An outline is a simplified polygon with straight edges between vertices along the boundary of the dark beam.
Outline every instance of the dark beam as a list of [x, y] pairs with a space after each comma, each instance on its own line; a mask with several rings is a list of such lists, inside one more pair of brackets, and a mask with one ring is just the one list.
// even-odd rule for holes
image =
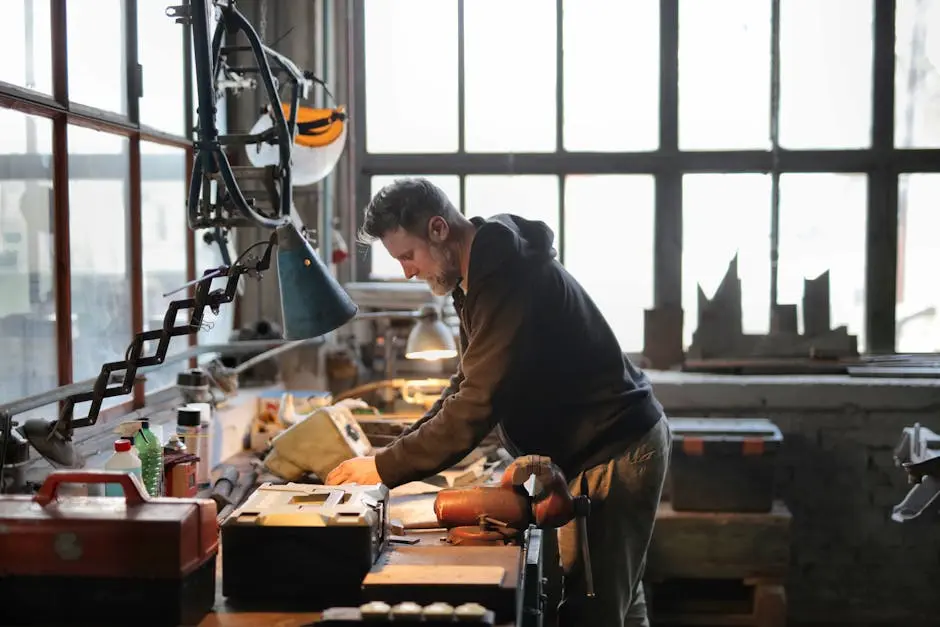
[[865, 331], [867, 351], [871, 353], [891, 353], [895, 350], [898, 233], [897, 211], [898, 191], [898, 178], [892, 167], [894, 151], [895, 57], [895, 4], [893, 0], [874, 2], [873, 91], [872, 155], [879, 165], [869, 174], [866, 255], [866, 302]]
[[660, 75], [659, 98], [660, 119], [659, 124], [659, 137], [660, 151], [665, 154], [673, 154], [678, 152], [678, 96], [679, 64], [678, 59], [679, 37], [679, 0], [661, 0], [660, 4], [659, 37]]
[[[465, 114], [465, 85], [466, 81], [465, 72], [465, 31], [464, 8], [464, 0], [457, 0], [457, 96], [458, 140], [458, 152], [465, 152], [466, 127]], [[365, 60], [363, 56], [362, 61], [364, 67]]]
[[[682, 307], [682, 187], [681, 174], [663, 173], [656, 177], [653, 255], [654, 308]], [[659, 97], [660, 119], [659, 134], [660, 152], [664, 155], [678, 153], [678, 29], [679, 15], [678, 0], [663, 0], [660, 4], [659, 36], [660, 42], [660, 80]]]
[[70, 241], [68, 130], [65, 119], [60, 117], [54, 121], [53, 132], [54, 166], [53, 179], [53, 218], [56, 321], [58, 360], [58, 376], [60, 386], [72, 383], [72, 327]]
[[[677, 173], [770, 172], [773, 164], [772, 153], [768, 151], [708, 151], [672, 153], [662, 150], [648, 153], [589, 153], [459, 154], [364, 154], [360, 162], [361, 170], [367, 175], [389, 175], [418, 172], [429, 175], [446, 174], [588, 174]], [[871, 172], [885, 159], [868, 150], [791, 151], [780, 150], [779, 168], [782, 173]], [[940, 150], [893, 150], [889, 156], [893, 169], [903, 172], [940, 172]]]
[[[367, 156], [366, 145], [367, 134], [366, 117], [366, 108], [365, 13], [364, 0], [353, 0], [349, 34], [352, 40], [352, 58], [349, 63], [352, 70], [352, 87], [353, 101], [351, 109], [354, 122], [353, 160], [355, 188], [351, 204], [351, 209], [354, 215], [355, 232], [361, 227], [363, 216], [362, 210], [371, 195], [371, 184], [370, 177], [364, 167]], [[352, 271], [357, 281], [368, 281], [371, 270], [371, 247], [360, 245], [355, 239], [349, 243], [353, 266]]]
[[[142, 228], [141, 157], [139, 139], [132, 138], [128, 146], [129, 152], [128, 156], [129, 204], [128, 225], [131, 310], [132, 334], [143, 332], [143, 301]], [[133, 407], [138, 408], [143, 406], [145, 390], [143, 381], [135, 381], [133, 388]]]
[[139, 57], [138, 13], [136, 0], [124, 0], [124, 40], [122, 48], [125, 62], [125, 97], [126, 101], [127, 121], [134, 126], [139, 127], [140, 117], [140, 105], [139, 101], [142, 91]]
[[[55, 115], [53, 123], [53, 219], [55, 279], [54, 291], [55, 295], [58, 372], [59, 385], [72, 383], [72, 350], [73, 346], [72, 329], [69, 198], [68, 119], [63, 115]], [[65, 106], [68, 101], [67, 21], [65, 0], [51, 0], [51, 19], [53, 95], [56, 106]], [[47, 108], [46, 113], [52, 116], [52, 110]]]
[[[67, 37], [68, 28], [67, 23], [67, 0], [51, 0], [50, 13], [50, 31], [52, 51], [53, 91], [51, 103], [42, 98], [47, 107], [54, 107], [63, 109], [67, 108], [69, 103]], [[0, 90], [5, 91], [5, 85], [0, 84]], [[36, 99], [31, 102], [38, 103], [40, 99]]]

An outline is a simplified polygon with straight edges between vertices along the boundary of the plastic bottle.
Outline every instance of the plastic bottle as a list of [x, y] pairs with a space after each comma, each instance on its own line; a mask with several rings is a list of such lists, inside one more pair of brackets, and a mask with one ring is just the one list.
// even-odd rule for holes
[[135, 443], [141, 463], [141, 479], [149, 495], [157, 497], [162, 495], [163, 457], [162, 445], [149, 427], [149, 420], [140, 420], [140, 429], [135, 438]]
[[[114, 442], [114, 453], [109, 459], [104, 466], [105, 470], [122, 471], [135, 475], [142, 480], [142, 466], [141, 461], [137, 454], [132, 450], [131, 442], [125, 439], [120, 439]], [[112, 496], [119, 497], [124, 496], [124, 491], [122, 486], [117, 483], [109, 483], [105, 485], [105, 496]]]
[[211, 484], [211, 473], [212, 467], [211, 463], [209, 421], [203, 420], [204, 414], [201, 408], [193, 405], [189, 405], [177, 408], [177, 424], [176, 431], [188, 451], [200, 457], [196, 467], [196, 480], [198, 488], [207, 487]]
[[222, 450], [221, 445], [221, 440], [224, 430], [215, 427], [214, 422], [213, 407], [208, 403], [188, 403], [186, 407], [198, 409], [201, 413], [200, 427], [205, 430], [209, 444], [207, 455], [207, 469], [209, 473], [221, 463], [220, 454]]

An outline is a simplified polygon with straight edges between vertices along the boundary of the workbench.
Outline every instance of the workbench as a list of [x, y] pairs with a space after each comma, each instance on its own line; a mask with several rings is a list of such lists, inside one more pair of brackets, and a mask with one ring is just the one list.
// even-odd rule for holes
[[[646, 582], [651, 593], [647, 601], [653, 623], [663, 625], [705, 624], [718, 618], [725, 624], [777, 627], [786, 624], [786, 604], [784, 584], [790, 561], [790, 531], [792, 516], [784, 503], [777, 501], [768, 513], [736, 513], [676, 512], [667, 500], [659, 505], [654, 536], [649, 550]], [[280, 607], [250, 608], [232, 606], [221, 594], [221, 561], [225, 557], [220, 553], [216, 586], [216, 610], [200, 623], [200, 627], [238, 627], [263, 624], [279, 627], [296, 627], [315, 623], [320, 615], [315, 612], [292, 612]], [[702, 584], [703, 600], [684, 599], [679, 605], [657, 603], [666, 595], [673, 596], [665, 590], [676, 580]], [[721, 598], [725, 590], [710, 590], [712, 582], [736, 583], [748, 596], [731, 612]], [[420, 538], [417, 546], [441, 546], [444, 532], [440, 530], [415, 530], [405, 534]], [[390, 500], [390, 510], [421, 496], [393, 496]], [[227, 462], [245, 469], [250, 463], [251, 455], [247, 453]], [[505, 564], [507, 581], [518, 579], [518, 563]]]
[[[222, 563], [224, 556], [220, 548], [217, 565], [215, 610], [209, 614], [199, 623], [199, 627], [246, 627], [260, 625], [270, 625], [276, 627], [298, 627], [317, 623], [320, 617], [320, 612], [287, 609], [277, 603], [263, 606], [232, 603], [222, 595]], [[501, 566], [505, 571], [505, 583], [519, 581], [519, 563], [517, 558], [507, 560], [504, 552], [486, 552], [487, 547], [472, 547], [474, 555], [468, 558], [467, 547], [451, 547], [456, 551], [460, 550], [460, 563]], [[444, 541], [445, 531], [440, 529], [406, 530], [405, 536], [418, 539], [417, 544], [402, 546], [412, 556], [423, 547], [433, 547], [433, 552], [439, 558], [442, 546], [450, 547]], [[224, 462], [244, 472], [250, 469], [254, 456], [247, 451]], [[390, 498], [390, 512], [394, 507], [425, 496], [432, 502], [435, 494], [397, 496], [393, 494]], [[386, 550], [386, 556], [396, 554], [397, 545], [393, 544]], [[257, 487], [264, 481], [273, 478], [260, 476], [253, 487]], [[497, 627], [513, 627], [513, 624], [501, 624]]]
[[[275, 627], [299, 627], [316, 623], [320, 616], [320, 612], [300, 611], [286, 611], [282, 608], [274, 607], [243, 607], [231, 603], [222, 596], [222, 579], [221, 560], [225, 558], [220, 552], [217, 567], [216, 592], [216, 607], [214, 612], [208, 615], [199, 623], [199, 627], [253, 627], [257, 625], [267, 625]], [[476, 558], [471, 557], [469, 563], [465, 549], [461, 556], [461, 563], [501, 566], [505, 569], [505, 580], [510, 583], [519, 579], [519, 564], [517, 560], [508, 560], [492, 551], [492, 557], [486, 553], [489, 547], [475, 547]], [[441, 530], [423, 530], [408, 533], [408, 535], [419, 538], [418, 543], [408, 547], [441, 547], [445, 533]], [[497, 627], [512, 627], [512, 624], [502, 624]], [[395, 554], [395, 547], [391, 547], [388, 553]]]

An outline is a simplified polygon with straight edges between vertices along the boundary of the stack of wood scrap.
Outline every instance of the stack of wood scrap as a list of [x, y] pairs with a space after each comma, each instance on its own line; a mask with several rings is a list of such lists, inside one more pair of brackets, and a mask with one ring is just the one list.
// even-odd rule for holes
[[861, 359], [859, 364], [848, 368], [848, 373], [854, 377], [901, 378], [940, 378], [940, 354], [898, 354], [896, 355], [876, 355], [866, 356]]
[[660, 625], [751, 625], [755, 627], [784, 627], [788, 618], [784, 585], [790, 565], [790, 532], [792, 516], [784, 503], [777, 501], [769, 513], [699, 512], [675, 511], [669, 502], [662, 503], [657, 513], [656, 526], [649, 551], [645, 581], [650, 592], [647, 600], [653, 623]]

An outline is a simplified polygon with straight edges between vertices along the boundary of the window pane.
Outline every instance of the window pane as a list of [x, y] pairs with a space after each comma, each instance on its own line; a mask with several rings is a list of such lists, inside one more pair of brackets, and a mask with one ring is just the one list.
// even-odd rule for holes
[[769, 121], [770, 95], [771, 8], [769, 0], [679, 0], [679, 146], [685, 150], [766, 149], [770, 147]]
[[865, 148], [871, 146], [872, 67], [873, 33], [871, 0], [783, 0], [781, 4], [780, 81], [780, 145], [792, 149], [818, 149]]
[[766, 334], [769, 330], [770, 292], [770, 215], [771, 181], [767, 174], [694, 174], [683, 176], [683, 284], [684, 342], [686, 347], [691, 344], [692, 335], [698, 324], [697, 288], [700, 284], [707, 298], [713, 297], [734, 256], [738, 254], [738, 275], [741, 281], [742, 307], [742, 327], [745, 334]]
[[[566, 0], [563, 7], [564, 49], [564, 147], [570, 151], [628, 151], [655, 150], [659, 144], [659, 4], [650, 2], [627, 3], [620, 0]], [[617, 59], [617, 75], [613, 81], [607, 64], [598, 63], [598, 59]]]
[[901, 174], [899, 182], [899, 219], [897, 325], [896, 351], [901, 352], [940, 352], [940, 284], [937, 279], [937, 273], [940, 268], [940, 247], [937, 243], [937, 235], [940, 231], [940, 214], [937, 210], [940, 196], [940, 174], [935, 173], [919, 174]]
[[139, 62], [143, 68], [143, 96], [140, 100], [140, 123], [177, 135], [185, 135], [184, 63], [183, 46], [184, 26], [165, 16], [167, 4], [166, 0], [138, 0], [138, 50]]
[[3, 18], [0, 22], [0, 41], [2, 41], [2, 56], [0, 56], [0, 80], [48, 94], [52, 93], [51, 35], [50, 0], [20, 0], [16, 2], [5, 2], [3, 8]]
[[556, 55], [557, 45], [555, 4], [538, 0], [474, 0], [464, 4], [465, 48], [465, 111], [466, 151], [471, 152], [550, 152], [556, 149]]
[[[584, 287], [600, 309], [613, 329], [623, 351], [642, 352], [644, 341], [644, 310], [653, 306], [653, 227], [655, 196], [655, 181], [652, 175], [603, 175], [599, 176], [568, 176], [565, 188], [565, 266]], [[604, 254], [598, 250], [598, 227], [601, 223], [606, 233], [630, 234], [628, 247], [619, 247]], [[629, 272], [620, 271], [624, 266], [629, 266]]]
[[866, 251], [867, 176], [860, 174], [786, 174], [781, 176], [778, 282], [778, 302], [782, 304], [797, 304], [799, 325], [802, 332], [803, 279], [817, 277], [828, 269], [830, 276], [831, 328], [846, 325], [850, 333], [858, 335], [859, 349], [863, 348]]
[[[936, 103], [940, 102], [940, 21], [940, 0], [896, 0], [896, 70], [895, 145], [902, 148], [940, 148], [940, 119]], [[928, 26], [934, 24], [933, 30]]]
[[[213, 314], [209, 307], [204, 310], [203, 327], [196, 333], [197, 343], [203, 345], [229, 343], [234, 327], [234, 314], [235, 306], [234, 301], [220, 306], [218, 315]], [[218, 243], [207, 244], [204, 239], [205, 229], [194, 232], [195, 244], [195, 278], [201, 277], [205, 270], [223, 265], [223, 258]], [[228, 248], [230, 257], [233, 260], [250, 245], [256, 240], [249, 238], [241, 237], [241, 241], [249, 240], [246, 244], [236, 247], [233, 241], [237, 235], [230, 232]], [[225, 288], [226, 280], [220, 277], [213, 280], [212, 285], [213, 290]], [[265, 280], [276, 280], [276, 265], [272, 261], [272, 268], [267, 274]], [[197, 357], [200, 363], [211, 361], [215, 357], [214, 353]]]
[[[71, 291], [73, 318], [73, 379], [77, 381], [96, 377], [105, 362], [122, 360], [132, 337], [131, 294], [129, 267], [127, 174], [128, 170], [128, 140], [123, 137], [71, 125], [68, 130], [69, 152], [68, 162], [70, 179], [69, 188]], [[122, 395], [105, 400], [105, 407], [130, 400]], [[82, 146], [80, 151], [73, 146]]]
[[469, 217], [477, 216], [487, 218], [496, 214], [509, 213], [531, 220], [539, 220], [545, 222], [555, 235], [555, 248], [558, 249], [559, 215], [559, 186], [557, 177], [545, 175], [479, 175], [466, 177], [466, 203], [465, 214]]
[[[7, 402], [58, 387], [58, 380], [52, 191], [52, 163], [48, 155], [38, 155], [33, 141], [28, 147], [18, 142], [10, 142], [8, 134], [0, 133], [0, 259], [0, 355], [0, 402]], [[17, 127], [30, 129], [25, 134], [51, 136], [53, 124], [47, 119], [25, 115], [8, 109], [1, 109], [0, 121], [4, 130]], [[43, 416], [50, 419], [57, 414], [53, 413]]]
[[[376, 241], [371, 244], [371, 262], [370, 279], [377, 280], [383, 280], [392, 279], [405, 280], [401, 264], [391, 256], [380, 241]], [[438, 175], [436, 176], [424, 176], [429, 181], [440, 188], [447, 196], [455, 207], [460, 210], [460, 199], [459, 176]], [[392, 176], [372, 176], [371, 181], [371, 193], [374, 197], [383, 187], [398, 178], [405, 178], [411, 176], [422, 176], [424, 175], [394, 175]]]
[[[189, 235], [185, 205], [187, 174], [185, 170], [187, 153], [180, 148], [169, 154], [144, 152], [143, 147], [152, 145], [143, 141], [141, 166], [141, 202], [143, 293], [143, 321], [145, 330], [160, 330], [163, 326], [163, 319], [171, 301], [185, 298], [187, 293], [183, 291], [167, 297], [162, 295], [175, 290], [186, 282], [186, 240]], [[176, 372], [189, 365], [184, 361], [147, 374], [147, 392], [174, 384]], [[176, 337], [171, 340], [168, 355], [188, 348], [188, 337]], [[145, 347], [145, 354], [154, 355], [158, 342], [149, 342]], [[189, 311], [185, 310], [178, 315], [177, 324], [187, 324]]]
[[[124, 0], [95, 0], [94, 10], [87, 6], [80, 7], [74, 2], [69, 4], [71, 9], [67, 13], [69, 99], [73, 102], [123, 114], [127, 112], [127, 94], [125, 60], [125, 39]], [[164, 16], [164, 20], [171, 21]]]
[[458, 149], [457, 63], [458, 29], [457, 1], [453, 0], [366, 0], [365, 7], [366, 146], [369, 152], [385, 153], [454, 152]]

